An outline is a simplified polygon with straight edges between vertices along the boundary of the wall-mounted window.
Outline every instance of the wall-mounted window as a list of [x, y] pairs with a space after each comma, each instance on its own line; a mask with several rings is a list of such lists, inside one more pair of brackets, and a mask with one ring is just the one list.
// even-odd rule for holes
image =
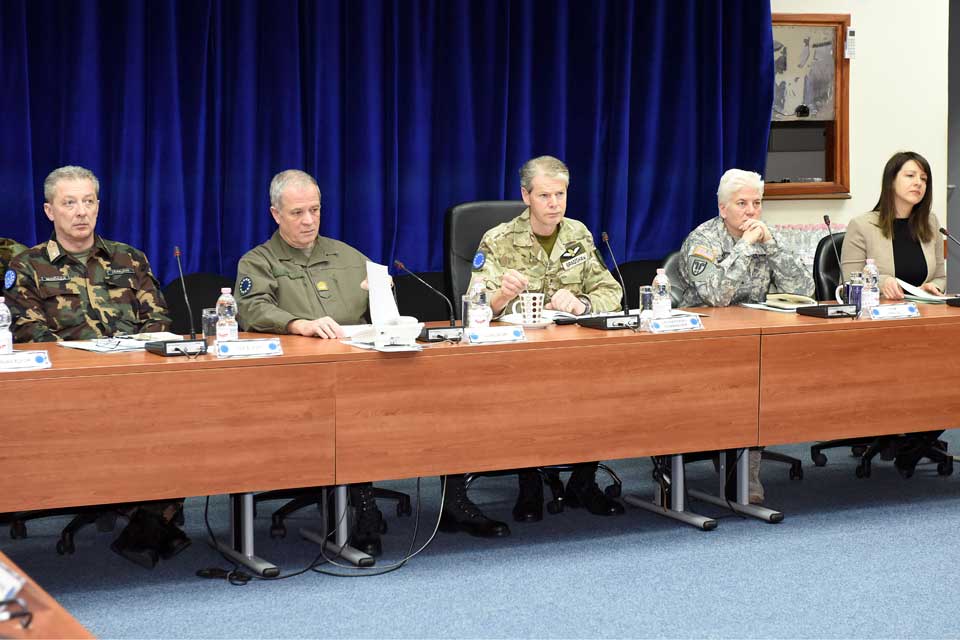
[[838, 14], [773, 14], [775, 85], [765, 180], [765, 199], [849, 198], [849, 59], [844, 55], [850, 16]]

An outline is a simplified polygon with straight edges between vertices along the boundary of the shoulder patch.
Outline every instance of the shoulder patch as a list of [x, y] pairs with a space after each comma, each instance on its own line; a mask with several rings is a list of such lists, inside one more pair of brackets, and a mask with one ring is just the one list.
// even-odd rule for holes
[[16, 273], [13, 269], [9, 269], [5, 272], [4, 279], [4, 289], [12, 289], [16, 281]]
[[484, 252], [477, 252], [473, 259], [472, 265], [474, 269], [481, 269], [484, 265], [486, 260]]
[[707, 247], [703, 245], [698, 245], [691, 251], [691, 256], [698, 257], [702, 258], [710, 262], [715, 262], [715, 256], [714, 252]]
[[238, 290], [240, 294], [244, 296], [248, 294], [252, 289], [252, 279], [248, 276], [244, 276], [241, 280], [239, 284]]

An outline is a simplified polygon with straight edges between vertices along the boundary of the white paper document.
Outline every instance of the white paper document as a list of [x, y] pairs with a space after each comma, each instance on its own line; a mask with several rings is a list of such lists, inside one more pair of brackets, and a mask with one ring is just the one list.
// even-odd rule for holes
[[897, 278], [897, 282], [905, 292], [907, 298], [911, 300], [930, 303], [944, 303], [952, 297], [932, 294], [918, 287]]
[[367, 280], [369, 291], [369, 302], [372, 325], [383, 325], [390, 324], [396, 321], [400, 314], [395, 300], [392, 293], [391, 280], [386, 266], [368, 261], [366, 265], [367, 269]]

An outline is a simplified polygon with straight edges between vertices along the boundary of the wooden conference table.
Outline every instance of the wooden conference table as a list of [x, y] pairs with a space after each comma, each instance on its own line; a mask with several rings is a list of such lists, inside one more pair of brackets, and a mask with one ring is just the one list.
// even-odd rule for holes
[[46, 344], [17, 346], [48, 349], [54, 368], [40, 371], [0, 373], [5, 396], [0, 467], [11, 484], [0, 495], [0, 512], [321, 485], [796, 442], [841, 437], [952, 427], [960, 409], [960, 362], [952, 356], [960, 346], [960, 309], [922, 304], [920, 319], [883, 321], [826, 320], [739, 308], [708, 309], [704, 331], [664, 335], [604, 332], [570, 326], [528, 331], [526, 343], [487, 346], [435, 345], [419, 353], [383, 354], [310, 338], [283, 336], [284, 356], [241, 360], [163, 358], [146, 353], [92, 354]]
[[26, 629], [22, 628], [19, 619], [12, 619], [0, 622], [0, 638], [28, 639], [33, 638], [93, 638], [92, 634], [84, 627], [45, 591], [4, 554], [0, 551], [0, 561], [26, 579], [26, 583], [18, 594], [33, 615], [31, 623]]

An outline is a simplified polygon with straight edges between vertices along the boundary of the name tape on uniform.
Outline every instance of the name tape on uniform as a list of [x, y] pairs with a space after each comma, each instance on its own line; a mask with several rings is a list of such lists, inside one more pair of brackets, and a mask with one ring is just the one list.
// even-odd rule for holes
[[912, 302], [907, 303], [887, 304], [874, 307], [870, 310], [869, 317], [872, 320], [883, 320], [913, 318], [920, 317], [920, 313], [916, 304]]
[[52, 367], [47, 350], [37, 350], [35, 351], [17, 351], [7, 354], [0, 355], [0, 371], [16, 371], [46, 369]]
[[464, 335], [467, 341], [471, 344], [483, 344], [513, 342], [525, 341], [525, 334], [523, 328], [519, 326], [497, 326], [495, 327], [480, 327], [468, 328], [464, 331]]
[[703, 326], [699, 316], [678, 316], [669, 318], [653, 319], [650, 324], [650, 332], [657, 334], [687, 331], [702, 330]]
[[263, 339], [255, 339], [231, 341], [218, 341], [216, 344], [216, 354], [218, 358], [253, 357], [278, 356], [283, 354], [282, 348], [279, 338], [267, 338]]

